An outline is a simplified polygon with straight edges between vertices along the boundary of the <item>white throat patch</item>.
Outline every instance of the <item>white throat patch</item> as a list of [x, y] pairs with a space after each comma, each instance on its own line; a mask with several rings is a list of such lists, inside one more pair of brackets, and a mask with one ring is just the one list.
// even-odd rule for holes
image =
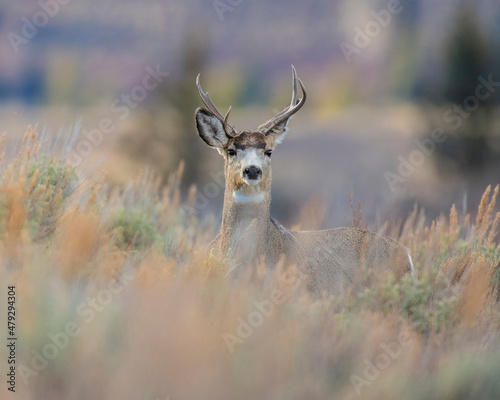
[[248, 195], [249, 194], [244, 194], [239, 190], [235, 190], [237, 191], [233, 191], [232, 195], [234, 200], [238, 203], [257, 203], [262, 202], [265, 198], [265, 192], [261, 192], [256, 194]]

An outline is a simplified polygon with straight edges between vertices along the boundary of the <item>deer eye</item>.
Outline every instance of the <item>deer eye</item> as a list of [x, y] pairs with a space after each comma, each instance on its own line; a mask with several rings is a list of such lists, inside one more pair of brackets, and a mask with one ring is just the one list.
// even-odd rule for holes
[[268, 155], [266, 156], [271, 157], [272, 151], [273, 150], [267, 150], [266, 152], [265, 150], [265, 155]]
[[232, 149], [229, 149], [227, 153], [228, 153], [229, 157], [230, 155], [231, 157], [236, 155], [236, 151]]

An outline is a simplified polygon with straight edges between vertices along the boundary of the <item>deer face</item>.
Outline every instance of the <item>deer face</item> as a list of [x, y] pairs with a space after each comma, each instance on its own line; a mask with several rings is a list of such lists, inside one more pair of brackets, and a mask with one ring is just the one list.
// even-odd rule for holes
[[226, 148], [223, 153], [227, 167], [226, 168], [231, 171], [231, 175], [233, 178], [235, 188], [239, 189], [245, 186], [257, 186], [270, 175], [270, 164], [271, 154], [274, 147], [274, 141], [259, 132], [243, 132], [235, 138], [229, 140]]
[[277, 143], [287, 132], [283, 131], [280, 136], [268, 135], [258, 131], [243, 131], [232, 137], [226, 135], [220, 122], [209, 111], [202, 109], [198, 109], [196, 115], [196, 123], [199, 135], [208, 145], [218, 150], [225, 160], [225, 174], [228, 187], [232, 190], [234, 199], [240, 202], [260, 201], [264, 200], [265, 192], [269, 191], [271, 186], [271, 155]]
[[[197, 84], [200, 95], [208, 109], [198, 108], [195, 114], [196, 127], [200, 136], [209, 146], [218, 150], [225, 160], [225, 173], [227, 184], [232, 191], [234, 200], [241, 203], [246, 202], [259, 202], [265, 200], [265, 194], [271, 191], [271, 155], [276, 145], [281, 143], [288, 130], [287, 125], [291, 116], [301, 108], [305, 101], [306, 97], [305, 89], [302, 83], [297, 77], [295, 70], [292, 65], [293, 77], [293, 93], [291, 105], [267, 122], [259, 126], [256, 131], [237, 131], [232, 125], [228, 124], [229, 109], [224, 118], [201, 88], [198, 75]], [[298, 100], [297, 84], [300, 84], [303, 94], [302, 98]]]
[[243, 132], [235, 138], [229, 139], [227, 145], [222, 151], [225, 161], [225, 165], [226, 179], [233, 194], [233, 198], [238, 202], [255, 202], [264, 200], [265, 193], [270, 191], [271, 185], [271, 155], [275, 145], [275, 141], [273, 137], [264, 135], [260, 132]]

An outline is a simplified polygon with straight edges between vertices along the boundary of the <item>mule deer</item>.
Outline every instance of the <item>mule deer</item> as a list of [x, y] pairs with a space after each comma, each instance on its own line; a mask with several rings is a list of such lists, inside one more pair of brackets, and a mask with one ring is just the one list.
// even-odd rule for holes
[[[224, 158], [225, 188], [222, 221], [219, 234], [212, 243], [212, 249], [221, 257], [232, 255], [241, 263], [264, 262], [270, 268], [284, 259], [287, 265], [294, 264], [307, 279], [309, 288], [314, 291], [338, 294], [351, 285], [363, 264], [373, 268], [391, 267], [399, 275], [404, 272], [414, 271], [408, 249], [393, 239], [381, 236], [364, 229], [352, 228], [341, 228], [318, 231], [289, 231], [270, 216], [271, 186], [271, 156], [276, 146], [283, 141], [288, 129], [288, 122], [295, 113], [301, 109], [306, 100], [306, 90], [292, 65], [292, 99], [290, 105], [253, 131], [238, 131], [228, 121], [230, 110], [223, 116], [200, 86], [199, 75], [196, 80], [197, 88], [206, 108], [198, 108], [195, 113], [196, 126], [199, 136], [211, 147], [216, 149]], [[302, 95], [299, 99], [299, 85]]]

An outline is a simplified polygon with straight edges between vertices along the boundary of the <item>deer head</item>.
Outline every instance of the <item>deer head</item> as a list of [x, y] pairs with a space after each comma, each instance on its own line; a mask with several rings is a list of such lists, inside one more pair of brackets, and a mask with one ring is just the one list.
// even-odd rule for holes
[[[233, 199], [237, 202], [259, 202], [264, 200], [271, 187], [271, 155], [276, 145], [282, 142], [288, 130], [288, 120], [304, 105], [306, 98], [305, 88], [298, 76], [295, 69], [292, 65], [292, 85], [293, 91], [290, 105], [253, 131], [239, 131], [228, 122], [231, 106], [224, 117], [210, 99], [208, 94], [203, 91], [200, 85], [198, 75], [196, 82], [200, 96], [207, 108], [198, 108], [195, 113], [196, 126], [199, 135], [209, 146], [218, 150], [225, 160], [225, 166], [226, 186], [232, 191]], [[299, 99], [298, 86], [300, 86], [303, 96]]]

